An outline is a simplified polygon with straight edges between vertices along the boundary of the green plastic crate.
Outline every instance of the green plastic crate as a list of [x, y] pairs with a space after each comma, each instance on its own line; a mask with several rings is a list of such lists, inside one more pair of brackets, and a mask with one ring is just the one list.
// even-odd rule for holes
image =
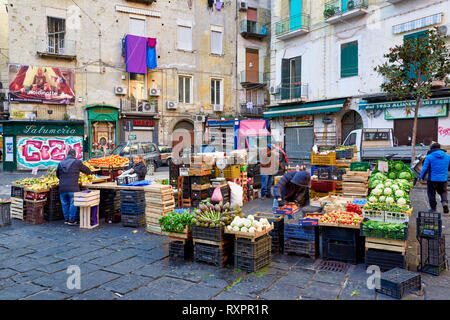
[[350, 165], [350, 171], [368, 171], [366, 170], [370, 169], [370, 162], [352, 162]]

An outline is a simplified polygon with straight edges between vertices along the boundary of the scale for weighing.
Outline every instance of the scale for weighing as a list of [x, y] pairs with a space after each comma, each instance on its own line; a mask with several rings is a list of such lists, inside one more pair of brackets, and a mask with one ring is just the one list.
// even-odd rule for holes
[[226, 161], [225, 158], [219, 158], [217, 159], [216, 160], [216, 167], [221, 170], [221, 178], [224, 178], [223, 169], [225, 169], [226, 165]]

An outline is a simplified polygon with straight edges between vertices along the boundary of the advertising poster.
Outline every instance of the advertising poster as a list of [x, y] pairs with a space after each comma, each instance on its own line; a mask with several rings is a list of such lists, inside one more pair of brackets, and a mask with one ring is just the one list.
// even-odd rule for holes
[[14, 156], [13, 158], [14, 153], [13, 138], [14, 137], [5, 137], [5, 149], [6, 151], [5, 160], [3, 161], [10, 162], [14, 161]]

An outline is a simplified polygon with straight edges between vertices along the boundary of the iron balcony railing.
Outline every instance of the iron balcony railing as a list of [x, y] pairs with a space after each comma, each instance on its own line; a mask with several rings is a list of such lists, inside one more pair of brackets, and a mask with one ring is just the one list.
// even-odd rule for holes
[[290, 81], [288, 82], [286, 81], [279, 86], [278, 91], [275, 95], [275, 100], [288, 100], [303, 99], [307, 99], [308, 97], [308, 84], [303, 84], [299, 81]]
[[301, 29], [308, 29], [309, 31], [310, 25], [310, 15], [306, 14], [299, 14], [301, 15], [296, 15], [285, 18], [281, 20], [275, 24], [275, 35], [278, 36], [282, 35]]
[[264, 112], [265, 110], [266, 112], [266, 107], [263, 105], [256, 105], [250, 106], [246, 103], [240, 105], [240, 111], [241, 115], [245, 116], [258, 117], [262, 117]]
[[122, 103], [122, 112], [134, 112], [151, 113], [155, 113], [155, 115], [158, 111], [158, 108], [157, 101], [148, 101], [138, 100], [131, 98], [123, 98], [121, 99]]
[[270, 80], [270, 74], [267, 72], [252, 71], [248, 70], [245, 70], [240, 72], [240, 83], [242, 84], [246, 83], [265, 84]]
[[325, 4], [324, 16], [326, 20], [327, 19], [339, 14], [343, 14], [347, 12], [351, 11], [355, 9], [365, 8], [366, 10], [368, 7], [368, 0], [334, 0], [326, 3]]
[[39, 53], [51, 55], [72, 56], [76, 56], [76, 41], [72, 40], [67, 40], [63, 37], [59, 36], [58, 38], [54, 36], [50, 35], [46, 37], [36, 37], [36, 51]]
[[241, 20], [240, 25], [240, 33], [244, 35], [245, 34], [255, 35], [260, 36], [266, 36], [268, 33], [269, 24], [264, 24], [258, 21]]

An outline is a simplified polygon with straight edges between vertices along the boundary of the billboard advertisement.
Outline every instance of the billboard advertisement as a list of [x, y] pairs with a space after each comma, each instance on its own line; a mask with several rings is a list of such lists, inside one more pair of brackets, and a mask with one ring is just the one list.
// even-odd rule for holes
[[75, 92], [74, 87], [75, 75], [72, 69], [49, 67], [42, 67], [22, 65], [15, 65], [11, 64], [9, 67], [9, 96], [10, 102], [40, 103], [49, 104], [75, 104]]

